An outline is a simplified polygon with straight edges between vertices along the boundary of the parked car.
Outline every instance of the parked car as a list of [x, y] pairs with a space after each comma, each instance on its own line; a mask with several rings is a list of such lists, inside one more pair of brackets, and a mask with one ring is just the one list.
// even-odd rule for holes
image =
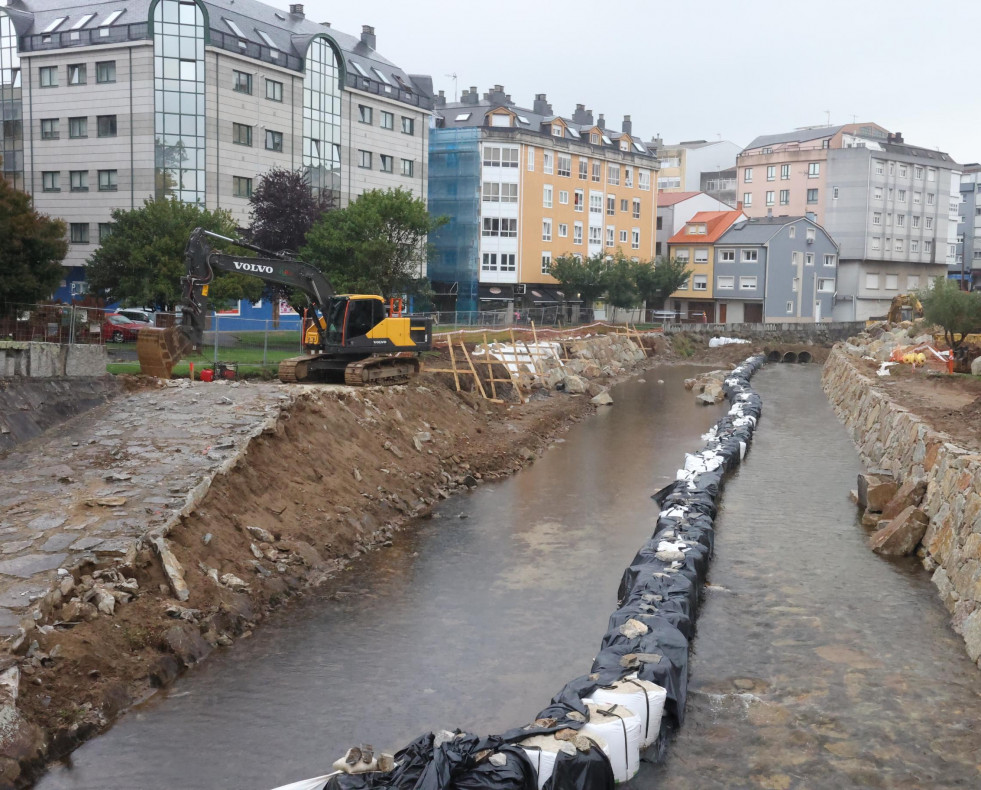
[[134, 322], [141, 322], [150, 325], [155, 325], [155, 312], [141, 308], [121, 308], [116, 311], [116, 314], [123, 316]]
[[102, 328], [102, 338], [104, 342], [114, 342], [119, 343], [136, 341], [138, 332], [149, 325], [145, 322], [138, 322], [118, 313], [106, 315]]

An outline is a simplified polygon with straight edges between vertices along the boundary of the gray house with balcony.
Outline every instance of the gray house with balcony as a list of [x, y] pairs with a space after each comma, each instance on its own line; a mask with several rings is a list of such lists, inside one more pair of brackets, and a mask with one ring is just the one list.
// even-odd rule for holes
[[723, 323], [757, 322], [782, 323], [830, 321], [834, 304], [839, 246], [822, 227], [807, 217], [778, 216], [753, 218], [735, 224], [721, 236], [715, 245], [714, 292], [718, 305], [719, 320]]

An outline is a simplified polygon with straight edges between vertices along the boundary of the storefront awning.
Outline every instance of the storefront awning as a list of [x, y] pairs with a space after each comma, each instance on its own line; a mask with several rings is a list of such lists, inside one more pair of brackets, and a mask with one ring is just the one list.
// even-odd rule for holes
[[511, 284], [480, 284], [479, 287], [478, 297], [479, 301], [510, 301], [514, 299], [514, 286]]
[[528, 284], [526, 287], [526, 295], [534, 304], [542, 306], [564, 303], [581, 303], [582, 300], [575, 294], [567, 294], [555, 286], [545, 286], [537, 284]]

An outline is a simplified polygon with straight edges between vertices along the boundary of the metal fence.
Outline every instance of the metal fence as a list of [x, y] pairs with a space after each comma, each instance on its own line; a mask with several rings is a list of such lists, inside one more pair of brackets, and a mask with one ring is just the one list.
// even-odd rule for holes
[[435, 312], [418, 314], [433, 319], [434, 331], [440, 331], [447, 327], [478, 327], [487, 328], [528, 327], [533, 323], [537, 326], [562, 327], [591, 323], [594, 319], [594, 310], [584, 308], [573, 308], [566, 306], [555, 306], [529, 309], [457, 312]]
[[103, 344], [103, 327], [108, 311], [99, 308], [57, 304], [6, 304], [0, 318], [0, 340], [45, 342], [65, 345], [70, 344]]

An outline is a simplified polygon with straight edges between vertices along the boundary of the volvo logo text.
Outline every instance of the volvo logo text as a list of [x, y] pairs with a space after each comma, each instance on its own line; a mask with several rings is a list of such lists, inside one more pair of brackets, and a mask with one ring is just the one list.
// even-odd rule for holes
[[235, 269], [250, 272], [272, 274], [274, 271], [273, 267], [266, 265], [235, 261], [234, 263]]

